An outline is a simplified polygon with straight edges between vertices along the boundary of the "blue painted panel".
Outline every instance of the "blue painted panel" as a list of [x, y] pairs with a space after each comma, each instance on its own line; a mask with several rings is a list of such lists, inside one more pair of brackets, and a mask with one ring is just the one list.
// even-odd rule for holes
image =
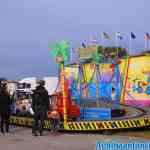
[[81, 112], [80, 110], [81, 114], [81, 119], [88, 120], [106, 120], [111, 119], [111, 109], [107, 108], [81, 108]]
[[89, 97], [96, 97], [96, 84], [92, 83], [91, 82], [88, 86], [88, 89]]
[[111, 97], [112, 91], [112, 83], [111, 82], [109, 83], [104, 82], [100, 82], [99, 86], [99, 90], [100, 96], [101, 97], [105, 98], [106, 96], [106, 98]]

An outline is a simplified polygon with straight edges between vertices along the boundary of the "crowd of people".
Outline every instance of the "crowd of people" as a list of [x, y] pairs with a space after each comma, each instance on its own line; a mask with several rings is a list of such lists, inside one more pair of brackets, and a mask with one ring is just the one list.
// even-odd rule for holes
[[[60, 116], [57, 110], [57, 108], [56, 106], [50, 107], [49, 98], [48, 92], [47, 91], [44, 86], [45, 84], [46, 83], [42, 80], [41, 79], [38, 83], [38, 85], [34, 91], [33, 90], [32, 101], [32, 107], [31, 105], [34, 114], [33, 117], [32, 133], [34, 136], [38, 136], [38, 135], [42, 136], [43, 135], [44, 125], [44, 120], [48, 118], [51, 124], [51, 132], [56, 132], [58, 128], [60, 122]], [[11, 109], [12, 101], [13, 101], [10, 96], [8, 91], [7, 90], [7, 86], [4, 82], [3, 84], [0, 84], [1, 85], [0, 90], [0, 124], [1, 132], [2, 134], [6, 134], [9, 133], [9, 122], [11, 113]]]

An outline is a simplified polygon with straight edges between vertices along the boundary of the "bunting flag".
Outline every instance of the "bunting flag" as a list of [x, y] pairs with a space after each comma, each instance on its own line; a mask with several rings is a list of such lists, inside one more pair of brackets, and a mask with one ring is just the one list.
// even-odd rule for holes
[[122, 40], [123, 38], [123, 37], [120, 32], [116, 32], [116, 39]]
[[136, 37], [134, 33], [132, 31], [130, 34], [130, 38], [132, 39], [136, 39]]
[[146, 32], [144, 38], [146, 40], [150, 40], [150, 36], [148, 32]]
[[102, 39], [110, 39], [110, 36], [105, 32], [103, 32], [101, 36]]

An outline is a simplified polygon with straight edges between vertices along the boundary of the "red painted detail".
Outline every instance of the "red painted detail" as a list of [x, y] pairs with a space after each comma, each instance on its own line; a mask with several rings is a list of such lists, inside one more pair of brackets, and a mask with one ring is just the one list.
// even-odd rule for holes
[[111, 69], [114, 69], [115, 67], [114, 63], [113, 65], [112, 63], [110, 66]]
[[[68, 118], [79, 117], [80, 115], [80, 109], [79, 107], [71, 98], [70, 92], [68, 92], [70, 91], [66, 92], [66, 100], [67, 98], [66, 104], [67, 114]], [[56, 93], [54, 94], [56, 95], [52, 95], [53, 102], [52, 107], [55, 107], [53, 106], [57, 107], [57, 110], [60, 114], [62, 117], [64, 114], [64, 110], [63, 101], [63, 97], [62, 92], [58, 92]]]

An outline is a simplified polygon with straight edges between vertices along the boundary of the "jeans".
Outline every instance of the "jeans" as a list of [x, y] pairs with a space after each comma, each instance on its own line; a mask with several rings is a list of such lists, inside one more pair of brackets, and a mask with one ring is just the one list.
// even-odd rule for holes
[[3, 132], [4, 134], [4, 124], [5, 126], [5, 131], [8, 132], [9, 132], [9, 115], [10, 117], [9, 113], [5, 112], [7, 113], [4, 112], [2, 113], [0, 113], [1, 122], [0, 126], [2, 134]]
[[37, 111], [39, 112], [35, 112], [34, 117], [33, 125], [32, 130], [33, 133], [37, 133], [35, 132], [38, 131], [41, 133], [43, 132], [44, 126], [44, 122], [46, 114], [46, 113], [42, 111]]
[[52, 128], [50, 128], [54, 131], [57, 131], [59, 127], [60, 121], [59, 123], [59, 119], [55, 118], [51, 118], [50, 123], [51, 121]]

